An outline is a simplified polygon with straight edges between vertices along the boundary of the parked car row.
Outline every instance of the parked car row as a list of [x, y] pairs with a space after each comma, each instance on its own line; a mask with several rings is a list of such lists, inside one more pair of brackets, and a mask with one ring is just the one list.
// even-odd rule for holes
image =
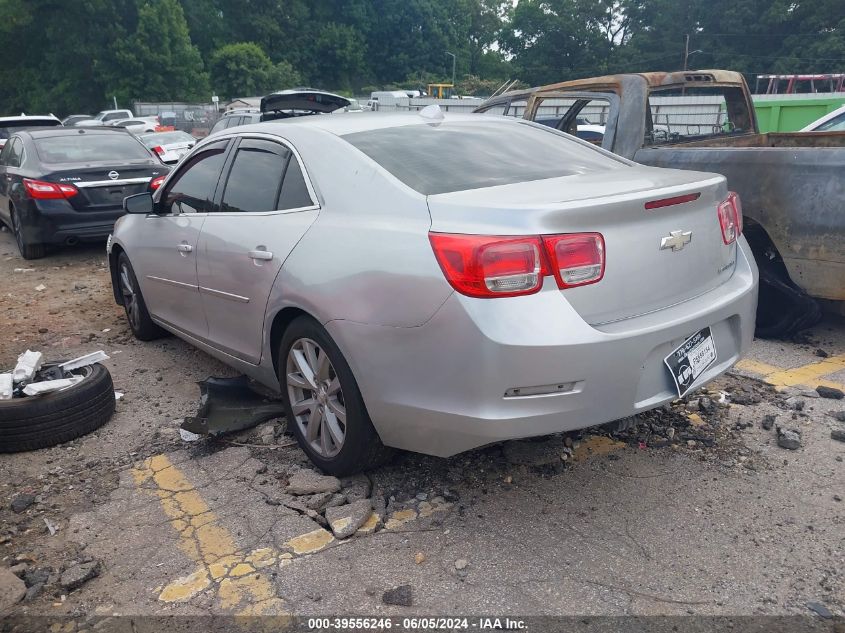
[[122, 205], [124, 197], [143, 191], [157, 188], [169, 168], [135, 136], [120, 128], [99, 127], [87, 128], [66, 128], [58, 125], [53, 127], [28, 128], [13, 132], [0, 153], [0, 221], [12, 231], [22, 256], [27, 259], [43, 257], [48, 247], [58, 245], [72, 245], [80, 241], [103, 240], [109, 235], [116, 219], [122, 215]]

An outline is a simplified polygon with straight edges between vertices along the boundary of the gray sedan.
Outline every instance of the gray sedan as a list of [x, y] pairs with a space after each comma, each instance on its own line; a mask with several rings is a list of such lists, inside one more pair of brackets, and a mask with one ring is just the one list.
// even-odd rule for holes
[[731, 367], [752, 341], [757, 294], [757, 269], [742, 233], [740, 204], [720, 175], [642, 167], [573, 137], [526, 121], [478, 115], [319, 116], [240, 127], [198, 143], [155, 193], [130, 197], [108, 245], [115, 299], [124, 306], [134, 335], [145, 341], [170, 331], [282, 394], [290, 427], [312, 461], [328, 473], [343, 474], [374, 467], [397, 448], [445, 456], [497, 441], [589, 427], [657, 407], [707, 383]]

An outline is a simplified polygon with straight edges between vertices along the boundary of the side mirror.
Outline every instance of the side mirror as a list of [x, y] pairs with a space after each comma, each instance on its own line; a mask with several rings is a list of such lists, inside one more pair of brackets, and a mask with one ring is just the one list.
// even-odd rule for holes
[[154, 213], [154, 204], [152, 194], [145, 192], [126, 197], [123, 202], [123, 209], [125, 213], [132, 214], [149, 214]]

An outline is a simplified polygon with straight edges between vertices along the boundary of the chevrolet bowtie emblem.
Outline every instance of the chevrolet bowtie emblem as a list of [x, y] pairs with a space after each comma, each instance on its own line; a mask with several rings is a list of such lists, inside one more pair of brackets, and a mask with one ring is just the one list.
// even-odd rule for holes
[[669, 236], [662, 237], [661, 239], [660, 250], [670, 249], [673, 251], [681, 251], [692, 239], [692, 231], [679, 231], [671, 231]]

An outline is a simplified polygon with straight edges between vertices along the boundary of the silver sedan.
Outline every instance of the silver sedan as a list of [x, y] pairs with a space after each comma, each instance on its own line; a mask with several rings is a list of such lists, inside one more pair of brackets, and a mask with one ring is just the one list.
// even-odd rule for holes
[[372, 468], [397, 448], [444, 456], [498, 441], [589, 427], [657, 407], [707, 383], [731, 367], [752, 341], [757, 294], [757, 269], [743, 236], [741, 206], [720, 175], [642, 167], [570, 136], [529, 122], [482, 115], [428, 115], [318, 116], [246, 126], [214, 135], [195, 146], [155, 193], [129, 197], [108, 246], [115, 298], [125, 309], [134, 334], [145, 341], [170, 331], [282, 394], [290, 427], [313, 462], [327, 472], [341, 474]]

